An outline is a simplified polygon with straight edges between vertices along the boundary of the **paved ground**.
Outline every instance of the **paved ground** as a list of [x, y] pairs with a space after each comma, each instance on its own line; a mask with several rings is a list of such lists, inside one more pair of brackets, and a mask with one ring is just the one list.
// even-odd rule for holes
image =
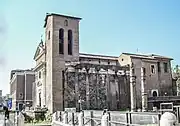
[[50, 126], [52, 125], [40, 124], [33, 124], [35, 125], [31, 124], [25, 124], [25, 126]]
[[[0, 126], [14, 126], [13, 122], [11, 120], [7, 120], [6, 121], [4, 120], [4, 114], [0, 113]], [[6, 122], [6, 123], [5, 123]]]

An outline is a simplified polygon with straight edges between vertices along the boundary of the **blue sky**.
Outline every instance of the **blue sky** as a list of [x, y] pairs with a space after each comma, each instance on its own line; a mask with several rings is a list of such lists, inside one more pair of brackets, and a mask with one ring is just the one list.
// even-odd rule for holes
[[139, 53], [155, 53], [175, 58], [174, 59], [173, 64], [180, 64], [180, 60], [179, 56], [180, 52], [180, 42], [179, 44], [180, 36], [180, 8], [179, 10], [180, 0], [169, 1], [171, 0], [25, 0], [0, 0], [0, 61], [4, 61], [0, 65], [0, 89], [3, 89], [3, 94], [9, 93], [9, 80], [10, 70], [18, 68], [23, 69], [30, 68], [34, 66], [33, 58], [37, 45], [40, 41], [41, 35], [44, 31], [43, 27], [45, 15], [48, 12], [52, 12], [77, 16], [83, 18], [80, 24], [80, 52], [111, 55], [119, 56], [123, 52], [132, 52], [137, 53], [137, 48]]

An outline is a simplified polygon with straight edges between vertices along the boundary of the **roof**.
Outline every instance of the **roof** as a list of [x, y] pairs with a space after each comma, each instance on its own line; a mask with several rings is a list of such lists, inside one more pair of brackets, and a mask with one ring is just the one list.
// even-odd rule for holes
[[83, 19], [78, 17], [66, 15], [53, 13], [46, 13], [45, 22], [44, 27], [46, 27], [48, 17], [51, 16], [58, 16], [68, 18], [79, 20]]
[[162, 59], [166, 59], [173, 60], [173, 58], [168, 57], [155, 54], [149, 54], [147, 55], [143, 54], [139, 54], [127, 53], [123, 53], [121, 54], [128, 55], [131, 57], [139, 58], [152, 59], [159, 59], [157, 58]]
[[11, 80], [13, 76], [15, 73], [21, 73], [28, 72], [32, 72], [32, 70], [33, 68], [29, 69], [17, 69], [11, 70], [10, 77]]
[[110, 60], [116, 60], [119, 58], [115, 56], [99, 55], [93, 54], [80, 53], [79, 56], [80, 57], [87, 58], [100, 59], [104, 59], [107, 60], [105, 59]]

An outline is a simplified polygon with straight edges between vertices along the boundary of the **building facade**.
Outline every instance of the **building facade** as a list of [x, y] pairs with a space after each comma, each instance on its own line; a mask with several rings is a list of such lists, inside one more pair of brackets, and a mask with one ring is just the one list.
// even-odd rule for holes
[[11, 71], [10, 86], [10, 93], [12, 100], [12, 108], [13, 110], [18, 109], [22, 110], [23, 105], [30, 106], [32, 105], [32, 87], [33, 83], [35, 80], [35, 75], [33, 71], [31, 70], [13, 70]]
[[[171, 96], [173, 95], [173, 84], [172, 77], [171, 62], [172, 58], [156, 55], [153, 54], [149, 55], [136, 54], [126, 53], [122, 53], [118, 59], [120, 64], [123, 66], [124, 65], [130, 65], [134, 72], [136, 79], [135, 93], [130, 95], [135, 95], [134, 102], [135, 102], [134, 107], [135, 108], [141, 108], [143, 99], [142, 98], [144, 92], [148, 97]], [[144, 72], [144, 75], [142, 76], [142, 68]], [[144, 77], [143, 80], [141, 78]], [[143, 81], [145, 82], [143, 83], [142, 81]]]
[[[128, 108], [132, 102], [136, 102], [132, 107], [141, 107], [142, 102], [140, 86], [142, 82], [141, 81], [141, 72], [139, 71], [142, 67], [146, 66], [147, 70], [146, 74], [151, 71], [150, 67], [154, 68], [152, 72], [155, 72], [152, 74], [150, 73], [146, 79], [147, 85], [145, 88], [148, 93], [148, 97], [152, 95], [150, 94], [161, 95], [165, 93], [171, 94], [166, 88], [171, 85], [170, 62], [171, 59], [167, 58], [153, 57], [153, 61], [151, 58], [138, 58], [134, 56], [130, 56], [129, 54], [123, 54], [119, 57], [89, 54], [84, 54], [79, 52], [79, 25], [81, 18], [63, 15], [55, 14], [51, 13], [46, 15], [44, 27], [45, 29], [45, 42], [41, 41], [37, 48], [34, 57], [35, 62], [36, 60], [36, 65], [34, 69], [35, 73], [35, 82], [33, 85], [34, 106], [41, 106], [39, 107], [47, 106], [51, 113], [58, 110], [62, 110], [67, 107], [73, 107], [80, 108], [80, 104], [83, 109], [100, 109], [107, 108], [113, 110], [117, 110], [121, 109]], [[135, 91], [131, 90], [131, 82], [132, 64], [136, 67], [135, 70], [136, 78], [135, 83], [137, 83]], [[160, 64], [161, 69], [163, 70], [163, 62], [167, 62], [166, 66], [168, 67], [168, 72], [159, 74], [157, 71], [157, 65], [158, 61], [161, 61]], [[133, 95], [134, 92], [138, 92], [137, 95]], [[130, 95], [134, 97], [136, 98], [130, 98]]]

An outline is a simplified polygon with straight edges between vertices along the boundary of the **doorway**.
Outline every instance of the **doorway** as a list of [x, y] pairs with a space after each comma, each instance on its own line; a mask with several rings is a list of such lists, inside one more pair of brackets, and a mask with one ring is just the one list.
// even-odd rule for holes
[[156, 91], [153, 91], [153, 95], [152, 93], [153, 97], [157, 97], [158, 95]]

